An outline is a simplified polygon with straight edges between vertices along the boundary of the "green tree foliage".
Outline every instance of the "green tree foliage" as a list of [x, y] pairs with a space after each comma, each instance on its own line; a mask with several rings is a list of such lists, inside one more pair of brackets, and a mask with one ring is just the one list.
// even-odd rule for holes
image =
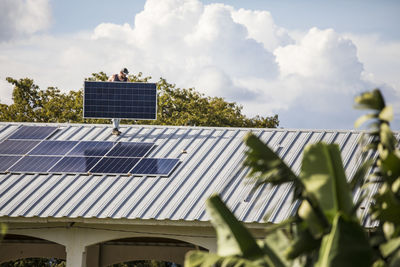
[[15, 261], [7, 262], [0, 264], [0, 267], [51, 267], [65, 267], [65, 260], [54, 259], [36, 258], [27, 258], [25, 259], [20, 259]]
[[[157, 84], [158, 92], [158, 109], [157, 120], [145, 121], [141, 121], [123, 120], [122, 123], [129, 124], [179, 125], [204, 126], [254, 127], [277, 127], [279, 124], [278, 116], [265, 117], [257, 116], [253, 118], [249, 118], [242, 114], [242, 107], [234, 102], [226, 102], [223, 98], [217, 97], [208, 97], [198, 92], [194, 88], [184, 89], [178, 88], [173, 84], [168, 83], [165, 79], [161, 78]], [[17, 80], [10, 77], [6, 80], [14, 86], [13, 93], [13, 104], [10, 105], [0, 104], [0, 121], [37, 122], [103, 123], [110, 123], [110, 120], [98, 119], [83, 119], [83, 90], [73, 91], [66, 93], [61, 93], [59, 89], [55, 87], [50, 87], [45, 90], [41, 90], [32, 79], [26, 78]], [[142, 72], [135, 75], [130, 75], [128, 79], [132, 82], [148, 82], [152, 77], [143, 77]], [[85, 80], [107, 81], [108, 76], [103, 72], [95, 73]]]
[[[275, 185], [292, 183], [294, 188], [294, 200], [300, 204], [294, 216], [269, 230], [265, 239], [257, 241], [249, 234], [244, 226], [238, 222], [216, 194], [207, 201], [207, 209], [217, 233], [218, 247], [217, 255], [198, 251], [189, 252], [186, 256], [185, 266], [267, 266], [275, 267], [282, 266], [317, 266], [321, 267], [332, 266], [386, 266], [391, 267], [400, 266], [400, 152], [396, 145], [396, 140], [389, 127], [389, 122], [392, 118], [392, 109], [387, 107], [379, 90], [375, 90], [363, 94], [356, 98], [356, 108], [374, 110], [356, 121], [356, 127], [367, 121], [372, 120], [369, 132], [362, 139], [365, 155], [364, 162], [350, 180], [346, 178], [338, 145], [319, 142], [308, 146], [304, 149], [301, 170], [298, 176], [266, 145], [256, 136], [249, 134], [245, 141], [248, 147], [247, 156], [244, 165], [250, 168], [250, 176], [258, 186], [267, 183]], [[370, 193], [368, 189], [374, 183], [380, 183], [380, 190], [373, 196], [374, 202], [369, 211], [369, 217], [379, 222], [379, 226], [370, 233], [363, 228], [356, 214], [357, 209], [366, 195]], [[355, 204], [352, 200], [352, 193], [356, 186], [364, 189], [364, 196]], [[365, 175], [370, 171], [373, 175]], [[368, 143], [364, 140], [373, 140]]]

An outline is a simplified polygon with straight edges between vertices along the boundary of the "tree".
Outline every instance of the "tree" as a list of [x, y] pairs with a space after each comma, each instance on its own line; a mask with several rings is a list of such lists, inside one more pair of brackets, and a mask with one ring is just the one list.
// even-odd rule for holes
[[[304, 150], [300, 174], [296, 175], [273, 151], [254, 135], [249, 134], [245, 141], [248, 148], [245, 166], [250, 167], [250, 177], [259, 185], [270, 183], [274, 185], [292, 183], [294, 190], [294, 200], [300, 203], [295, 215], [270, 230], [264, 240], [256, 241], [247, 230], [234, 216], [217, 195], [211, 196], [206, 205], [217, 233], [218, 254], [209, 254], [198, 251], [189, 252], [186, 256], [185, 266], [318, 266], [400, 266], [400, 151], [396, 147], [396, 140], [389, 127], [389, 122], [392, 118], [392, 108], [386, 106], [379, 89], [359, 95], [355, 100], [357, 108], [372, 109], [373, 113], [362, 116], [356, 123], [356, 127], [372, 119], [369, 132], [361, 141], [364, 145], [364, 161], [348, 184], [346, 177], [338, 145], [321, 142], [307, 146]], [[371, 183], [380, 183], [380, 190], [373, 196], [374, 204], [369, 211], [370, 218], [379, 221], [379, 227], [368, 235], [355, 214], [363, 198], [356, 203], [352, 202], [352, 191], [358, 186], [367, 189]], [[372, 142], [366, 144], [365, 140], [372, 136]], [[365, 175], [371, 170], [373, 175]], [[370, 159], [377, 154], [376, 160]]]
[[[242, 106], [232, 102], [226, 102], [223, 98], [217, 97], [208, 97], [198, 92], [194, 88], [184, 89], [178, 88], [173, 84], [168, 83], [165, 79], [161, 78], [157, 84], [158, 98], [158, 109], [157, 120], [145, 121], [141, 121], [123, 120], [122, 123], [129, 124], [179, 125], [206, 126], [254, 127], [277, 127], [279, 124], [278, 116], [265, 117], [257, 116], [253, 118], [249, 118], [242, 114]], [[10, 105], [0, 104], [0, 121], [7, 121], [34, 122], [59, 122], [82, 123], [110, 123], [110, 120], [98, 119], [83, 119], [83, 90], [71, 91], [68, 93], [61, 93], [59, 89], [55, 87], [50, 87], [45, 90], [41, 90], [32, 79], [26, 78], [17, 80], [9, 77], [6, 80], [14, 86], [13, 93], [13, 104]], [[129, 78], [131, 82], [148, 82], [152, 77], [143, 77], [142, 72], [135, 75], [130, 75]], [[98, 73], [94, 73], [87, 80], [107, 81], [108, 77], [103, 71]]]

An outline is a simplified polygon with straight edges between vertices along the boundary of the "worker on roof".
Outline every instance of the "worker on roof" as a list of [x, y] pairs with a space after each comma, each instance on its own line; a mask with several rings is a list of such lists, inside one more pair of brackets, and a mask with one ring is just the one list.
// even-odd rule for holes
[[[118, 74], [113, 74], [108, 80], [108, 81], [113, 82], [126, 82], [128, 81], [128, 77], [126, 76], [130, 73], [129, 72], [127, 68], [123, 68]], [[114, 118], [112, 119], [113, 127], [112, 134], [118, 136], [122, 133], [119, 130], [120, 119], [118, 118]]]

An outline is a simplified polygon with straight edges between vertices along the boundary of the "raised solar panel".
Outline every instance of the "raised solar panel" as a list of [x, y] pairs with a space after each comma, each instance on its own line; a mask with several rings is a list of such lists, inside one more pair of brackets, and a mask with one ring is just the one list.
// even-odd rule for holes
[[96, 165], [93, 168], [90, 172], [93, 173], [99, 173], [118, 174], [127, 174], [136, 164], [140, 159], [138, 158], [123, 158], [105, 157]]
[[57, 130], [57, 127], [45, 126], [21, 126], [21, 127], [17, 129], [15, 133], [8, 137], [8, 139], [26, 139], [37, 140], [41, 140], [45, 139]]
[[69, 156], [104, 156], [113, 147], [115, 143], [114, 142], [100, 141], [81, 141], [75, 148], [68, 153]]
[[107, 155], [107, 156], [114, 157], [143, 157], [147, 155], [147, 154], [151, 149], [154, 145], [154, 143], [132, 142], [118, 142], [111, 150]]
[[84, 86], [84, 118], [113, 118], [132, 119], [155, 120], [157, 112], [157, 100], [156, 83], [142, 83], [120, 82], [101, 82], [85, 81]]
[[79, 141], [43, 141], [31, 151], [30, 150], [29, 155], [64, 155], [74, 147], [78, 142]]
[[4, 156], [0, 155], [0, 172], [4, 172], [8, 170], [9, 168], [10, 167], [18, 161], [22, 156]]
[[56, 165], [49, 170], [49, 172], [62, 173], [86, 173], [102, 158], [100, 157], [67, 157], [69, 156], [62, 158]]
[[9, 171], [16, 172], [35, 172], [44, 173], [48, 172], [51, 167], [58, 161], [62, 158], [61, 157], [53, 156], [25, 156], [9, 169]]
[[35, 147], [40, 141], [17, 140], [16, 140], [4, 140], [0, 145], [0, 154], [3, 155], [23, 155], [27, 153]]
[[179, 163], [179, 159], [157, 158], [143, 158], [130, 172], [131, 174], [136, 175], [154, 175], [169, 176], [170, 174], [177, 165]]

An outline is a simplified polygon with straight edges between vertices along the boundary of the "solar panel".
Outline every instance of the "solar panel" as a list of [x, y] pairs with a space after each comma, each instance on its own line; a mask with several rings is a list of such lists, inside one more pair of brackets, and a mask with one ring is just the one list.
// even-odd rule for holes
[[114, 146], [114, 142], [100, 141], [99, 142], [93, 141], [81, 141], [72, 151], [68, 153], [68, 155], [79, 156], [103, 156]]
[[16, 140], [4, 140], [0, 145], [0, 154], [5, 155], [23, 155], [27, 153], [35, 147], [40, 141], [17, 140]]
[[121, 158], [105, 157], [95, 166], [94, 166], [92, 170], [89, 171], [92, 173], [99, 173], [118, 174], [126, 174], [130, 171], [129, 170], [133, 168], [139, 160], [139, 158]]
[[84, 86], [84, 118], [111, 118], [136, 119], [155, 120], [157, 112], [157, 102], [156, 83], [142, 83], [120, 82], [99, 82], [85, 81]]
[[130, 172], [131, 174], [138, 175], [154, 175], [169, 176], [172, 171], [177, 165], [179, 163], [179, 159], [157, 158], [143, 158]]
[[31, 151], [30, 150], [29, 155], [64, 155], [74, 147], [78, 142], [79, 141], [43, 141]]
[[48, 171], [57, 173], [59, 172], [64, 173], [86, 173], [102, 158], [100, 157], [69, 157], [67, 156], [62, 159], [53, 167]]
[[45, 126], [21, 126], [21, 127], [17, 129], [17, 131], [7, 138], [10, 139], [26, 139], [37, 140], [41, 140], [45, 139], [57, 130], [57, 127]]
[[25, 156], [8, 170], [15, 172], [37, 172], [44, 173], [48, 172], [51, 167], [59, 160], [61, 159], [61, 157], [53, 156]]
[[22, 156], [0, 156], [0, 172], [4, 172], [8, 170], [9, 168], [10, 167], [19, 160]]
[[107, 155], [107, 156], [116, 157], [144, 157], [150, 150], [154, 145], [154, 143], [132, 142], [118, 142], [111, 150]]

